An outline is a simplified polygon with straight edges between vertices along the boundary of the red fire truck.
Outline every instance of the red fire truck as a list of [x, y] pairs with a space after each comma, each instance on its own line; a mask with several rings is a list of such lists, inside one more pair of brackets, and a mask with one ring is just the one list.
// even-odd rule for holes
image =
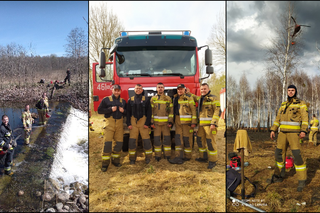
[[[93, 63], [93, 89], [94, 111], [96, 111], [103, 98], [112, 94], [112, 84], [119, 84], [122, 90], [121, 97], [127, 101], [130, 97], [134, 95], [134, 88], [136, 84], [141, 84], [145, 91], [145, 95], [150, 97], [156, 95], [156, 87], [157, 83], [162, 82], [165, 87], [165, 93], [171, 97], [177, 92], [176, 88], [178, 84], [183, 83], [194, 94], [200, 96], [200, 84], [201, 80], [208, 77], [213, 73], [212, 60], [212, 53], [207, 44], [198, 48], [196, 39], [190, 35], [190, 30], [164, 30], [160, 31], [120, 31], [120, 37], [115, 39], [114, 45], [110, 48], [101, 48], [100, 63]], [[205, 51], [205, 60], [207, 77], [201, 78], [199, 68], [198, 51], [204, 47], [208, 47]], [[107, 63], [104, 51], [109, 50], [110, 57]]]

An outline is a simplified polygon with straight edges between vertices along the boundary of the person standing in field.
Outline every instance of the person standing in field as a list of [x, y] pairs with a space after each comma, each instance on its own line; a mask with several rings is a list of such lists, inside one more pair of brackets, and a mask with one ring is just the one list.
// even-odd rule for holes
[[28, 145], [30, 140], [30, 137], [32, 129], [32, 123], [34, 123], [34, 118], [33, 120], [30, 110], [29, 112], [30, 107], [28, 103], [27, 105], [26, 103], [24, 112], [22, 114], [22, 120], [25, 134], [24, 141], [25, 139], [25, 144]]
[[46, 125], [47, 121], [46, 115], [48, 112], [49, 105], [48, 100], [48, 99], [45, 92], [44, 92], [42, 96], [37, 103], [36, 106], [38, 112], [39, 118], [39, 125]]
[[309, 143], [313, 144], [315, 147], [317, 144], [317, 135], [318, 131], [319, 121], [316, 117], [314, 113], [312, 119], [310, 122], [311, 127], [310, 130], [311, 130], [309, 134]]
[[67, 69], [66, 73], [67, 75], [64, 80], [64, 84], [66, 84], [67, 79], [68, 81], [68, 83], [70, 87], [70, 83], [71, 73], [69, 69]]

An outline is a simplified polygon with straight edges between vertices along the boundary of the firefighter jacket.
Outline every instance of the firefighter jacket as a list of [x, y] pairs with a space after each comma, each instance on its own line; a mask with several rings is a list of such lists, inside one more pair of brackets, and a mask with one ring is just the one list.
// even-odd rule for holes
[[49, 106], [48, 99], [47, 97], [43, 98], [40, 98], [37, 103], [36, 106], [37, 109], [40, 110], [47, 110]]
[[[111, 117], [111, 116], [115, 119], [119, 119], [123, 118], [126, 114], [127, 112], [126, 107], [127, 109], [125, 100], [120, 97], [120, 95], [117, 99], [114, 95], [112, 95], [104, 98], [101, 102], [98, 108], [98, 113], [100, 114], [104, 114], [104, 117], [107, 118]], [[117, 110], [113, 112], [112, 109], [113, 106], [117, 106]], [[121, 107], [125, 110], [124, 111], [123, 113], [119, 111], [119, 107]]]
[[174, 109], [174, 115], [176, 115], [180, 116], [180, 120], [181, 124], [196, 124], [197, 122], [196, 109], [194, 101], [191, 95], [185, 94], [184, 94], [180, 96], [177, 94], [175, 94], [174, 97], [173, 101]]
[[3, 151], [4, 151], [8, 150], [9, 146], [10, 142], [11, 144], [12, 138], [12, 132], [9, 122], [7, 126], [3, 125], [5, 124], [3, 122], [0, 127], [0, 152]]
[[215, 95], [209, 94], [212, 92], [210, 91], [205, 95], [200, 97], [199, 103], [198, 105], [199, 125], [202, 126], [214, 125], [218, 126], [219, 117], [220, 109], [220, 103]]
[[164, 94], [162, 95], [156, 95], [151, 98], [150, 103], [152, 110], [151, 123], [154, 124], [162, 125], [163, 124], [172, 123], [173, 125], [173, 105], [172, 101], [170, 97]]
[[144, 125], [149, 126], [151, 125], [151, 118], [152, 112], [150, 103], [150, 99], [148, 97], [144, 96], [144, 92], [143, 92], [139, 95], [135, 94], [135, 95], [130, 98], [129, 98], [128, 102], [127, 113], [127, 126], [130, 126], [131, 124], [131, 118], [132, 116], [137, 119], [137, 121], [144, 116], [146, 116], [146, 120]]
[[28, 110], [29, 111], [25, 111], [22, 113], [22, 117], [23, 127], [26, 128], [30, 128], [34, 119], [33, 119], [30, 111]]
[[299, 133], [300, 132], [305, 132], [306, 134], [308, 127], [308, 111], [307, 106], [305, 102], [297, 98], [292, 98], [291, 101], [287, 101], [282, 103], [272, 127], [271, 126], [271, 131], [277, 131], [279, 127], [281, 132], [295, 132]]
[[196, 96], [196, 95], [190, 92], [186, 93], [186, 95], [188, 95], [192, 97], [194, 101], [194, 103], [197, 103], [199, 101], [201, 97], [200, 96]]
[[317, 118], [313, 118], [310, 122], [311, 127], [311, 131], [318, 131], [319, 120]]

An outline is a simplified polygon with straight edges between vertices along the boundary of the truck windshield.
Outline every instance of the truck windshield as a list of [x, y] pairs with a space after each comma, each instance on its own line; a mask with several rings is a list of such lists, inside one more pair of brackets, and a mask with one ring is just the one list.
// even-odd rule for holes
[[[190, 76], [195, 75], [196, 71], [196, 52], [194, 48], [182, 49], [149, 49], [145, 48], [138, 50], [118, 48], [117, 55], [117, 73], [119, 77], [132, 77], [130, 76], [139, 77], [168, 76]], [[122, 60], [118, 60], [120, 56]]]

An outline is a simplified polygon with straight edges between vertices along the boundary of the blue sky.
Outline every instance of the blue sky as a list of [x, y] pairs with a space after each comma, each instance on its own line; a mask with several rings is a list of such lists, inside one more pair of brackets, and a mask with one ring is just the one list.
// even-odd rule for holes
[[42, 56], [54, 54], [58, 56], [65, 56], [65, 48], [64, 46], [67, 42], [67, 37], [71, 30], [77, 27], [84, 29], [87, 34], [88, 30], [88, 26], [83, 17], [88, 21], [88, 1], [15, 1], [0, 1], [0, 45], [4, 46], [11, 43], [15, 43], [23, 46], [29, 51], [30, 44], [32, 44], [33, 54]]

